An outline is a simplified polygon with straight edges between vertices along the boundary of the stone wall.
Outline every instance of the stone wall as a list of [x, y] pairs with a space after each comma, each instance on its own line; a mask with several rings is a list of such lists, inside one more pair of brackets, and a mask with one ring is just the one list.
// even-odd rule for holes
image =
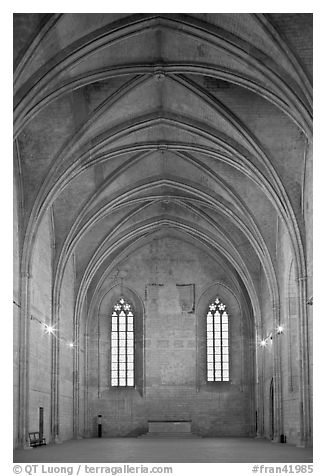
[[[294, 264], [293, 252], [286, 228], [279, 219], [275, 230], [276, 240], [275, 244], [276, 250], [276, 272], [279, 296], [279, 305], [273, 303], [269, 295], [268, 285], [262, 272], [261, 277], [260, 297], [262, 310], [262, 338], [266, 338], [272, 334], [272, 338], [267, 338], [267, 346], [257, 348], [259, 367], [259, 383], [263, 398], [260, 404], [259, 412], [262, 418], [262, 435], [267, 438], [277, 438], [276, 419], [277, 412], [281, 413], [280, 434], [285, 434], [287, 442], [294, 444], [300, 443], [300, 379], [299, 304], [297, 271]], [[277, 399], [277, 385], [275, 377], [279, 369], [280, 375], [279, 381], [280, 385], [279, 390], [280, 397]], [[283, 333], [278, 335], [276, 330], [279, 323], [283, 328]], [[274, 428], [272, 422], [274, 413]], [[279, 322], [276, 320], [279, 313]]]
[[44, 435], [49, 442], [51, 439], [51, 380], [52, 336], [45, 333], [44, 327], [41, 322], [50, 325], [52, 312], [52, 240], [50, 214], [48, 212], [44, 217], [39, 227], [35, 244], [31, 270], [30, 290], [31, 296], [30, 309], [32, 318], [30, 322], [29, 335], [29, 340], [31, 344], [29, 347], [28, 371], [29, 369], [29, 424], [28, 431], [38, 431], [39, 427], [39, 408], [43, 406], [44, 412]]
[[[204, 436], [246, 436], [253, 433], [253, 413], [251, 407], [250, 383], [254, 380], [249, 352], [251, 339], [241, 306], [242, 297], [234, 277], [219, 263], [213, 261], [209, 255], [188, 243], [172, 237], [163, 237], [154, 240], [119, 265], [126, 275], [123, 287], [117, 286], [110, 289], [110, 279], [103, 284], [104, 297], [99, 307], [90, 318], [88, 326], [88, 376], [89, 436], [96, 436], [96, 414], [102, 414], [103, 436], [124, 436], [138, 434], [147, 431], [147, 420], [191, 420], [193, 431]], [[142, 375], [136, 374], [136, 389], [110, 388], [110, 311], [121, 292], [133, 306], [139, 325], [136, 335], [137, 368], [142, 367]], [[231, 362], [230, 382], [206, 384], [205, 318], [208, 306], [218, 295], [227, 306], [230, 322], [229, 330]], [[194, 299], [184, 297], [185, 293], [177, 285], [194, 284]]]
[[[54, 248], [52, 218], [49, 210], [44, 217], [38, 229], [34, 247], [29, 280], [30, 306], [30, 319], [27, 323], [28, 327], [28, 356], [27, 379], [28, 389], [27, 402], [28, 422], [27, 433], [39, 430], [40, 407], [43, 409], [43, 431], [47, 442], [51, 442], [53, 437], [51, 423], [54, 406], [54, 397], [51, 377], [53, 370], [53, 343], [55, 338], [59, 344], [58, 390], [59, 436], [64, 441], [73, 437], [73, 351], [69, 346], [69, 342], [73, 342], [74, 287], [75, 278], [72, 257], [68, 262], [64, 275], [62, 286], [59, 321], [52, 324], [53, 307], [52, 302], [53, 271], [52, 254]], [[19, 289], [15, 286], [14, 295], [14, 339], [13, 343], [14, 359], [14, 400], [13, 404], [14, 418], [14, 430], [13, 435], [14, 447], [19, 444], [18, 438], [19, 392], [19, 368], [20, 312]], [[54, 325], [54, 336], [47, 334], [45, 325]], [[17, 256], [15, 255], [15, 267], [18, 271], [18, 255], [19, 249], [17, 244]], [[18, 231], [16, 226], [15, 238], [17, 242]]]

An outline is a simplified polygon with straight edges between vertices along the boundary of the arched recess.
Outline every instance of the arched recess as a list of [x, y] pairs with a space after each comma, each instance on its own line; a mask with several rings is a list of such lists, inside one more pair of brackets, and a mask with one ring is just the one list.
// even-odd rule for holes
[[[232, 271], [232, 267], [221, 257], [217, 259], [218, 253], [197, 239], [192, 238], [181, 232], [176, 234], [170, 227], [165, 230], [160, 227], [160, 231], [143, 238], [139, 243], [135, 242], [132, 247], [125, 247], [121, 253], [119, 253], [113, 261], [108, 263], [108, 266], [104, 266], [105, 274], [98, 282], [99, 283], [97, 287], [92, 286], [93, 291], [88, 293], [88, 315], [93, 316], [100, 315], [98, 310], [101, 305], [102, 295], [107, 296], [107, 291], [108, 287], [112, 287], [112, 282], [122, 281], [115, 286], [116, 292], [116, 296], [124, 289], [132, 289], [131, 283], [128, 281], [132, 278], [124, 270], [126, 266], [122, 263], [128, 263], [133, 256], [141, 256], [143, 263], [149, 262], [142, 257], [143, 249], [150, 246], [154, 242], [163, 238], [170, 238], [178, 236], [177, 240], [182, 244], [182, 249], [186, 249], [189, 247], [194, 250], [197, 248], [199, 253], [204, 253], [207, 257], [200, 262], [208, 262], [210, 268], [215, 268], [217, 274], [223, 270], [222, 275], [227, 276], [227, 285], [219, 283], [220, 288], [224, 291], [220, 293], [226, 296], [228, 301], [232, 300], [231, 310], [236, 309], [235, 313], [237, 316], [237, 324], [234, 330], [234, 343], [237, 348], [240, 344], [241, 350], [235, 349], [239, 356], [238, 363], [242, 361], [243, 349], [248, 344], [249, 346], [246, 361], [250, 359], [249, 354], [256, 349], [252, 347], [255, 337], [252, 336], [249, 345], [249, 328], [251, 328], [251, 332], [254, 333], [254, 329], [251, 306], [248, 302], [248, 296], [243, 290], [241, 280], [236, 272]], [[193, 430], [198, 433], [204, 435], [219, 435], [223, 434], [235, 435], [239, 429], [241, 435], [252, 435], [254, 430], [254, 418], [248, 416], [249, 401], [254, 405], [254, 400], [253, 390], [244, 374], [243, 370], [239, 371], [242, 376], [230, 384], [229, 389], [224, 388], [224, 391], [218, 391], [216, 395], [220, 399], [227, 399], [231, 391], [235, 402], [239, 399], [239, 409], [241, 406], [237, 428], [231, 425], [228, 429], [220, 424], [216, 427], [212, 421], [201, 421], [202, 417], [199, 407], [195, 405], [192, 408], [191, 416], [193, 424]], [[137, 286], [140, 286], [137, 293], [146, 291], [142, 298], [145, 303], [145, 313], [146, 319], [150, 319], [153, 312], [152, 304], [155, 300], [156, 292], [162, 299], [166, 292], [172, 292], [170, 301], [173, 302], [177, 295], [177, 288], [172, 287], [176, 285], [170, 283], [165, 290], [166, 285], [164, 279], [162, 281], [153, 279], [146, 280], [143, 276], [139, 275]], [[154, 413], [153, 404], [153, 389], [151, 380], [153, 376], [152, 374], [146, 390], [150, 393], [146, 396], [150, 410], [144, 408], [143, 404], [139, 400], [138, 427], [138, 431], [146, 431], [147, 418]], [[198, 392], [198, 398], [206, 402], [205, 405], [212, 405], [212, 414], [219, 411], [214, 407], [218, 404], [218, 400], [212, 401], [211, 391], [204, 388], [202, 392], [198, 386], [198, 376], [196, 376], [194, 383], [187, 387], [190, 393], [187, 399], [188, 411], [189, 413], [189, 401], [193, 398], [196, 393], [196, 387]], [[196, 310], [192, 317], [191, 313], [188, 318], [186, 312], [182, 317], [189, 326], [192, 321], [192, 327], [194, 334], [188, 335], [188, 339], [193, 338], [198, 332], [197, 307], [201, 305], [202, 297], [201, 283], [197, 291], [198, 282], [196, 285]], [[126, 435], [118, 425], [118, 423], [111, 422], [112, 435], [122, 434]], [[238, 339], [238, 329], [245, 337], [246, 341], [245, 343]], [[196, 280], [196, 278], [191, 278], [189, 272], [185, 281], [189, 286], [189, 281]], [[132, 429], [129, 425], [129, 434], [136, 430], [136, 426]], [[125, 414], [120, 412], [120, 417], [126, 420]], [[149, 348], [148, 352], [153, 352], [153, 343]], [[153, 357], [147, 356], [147, 362], [151, 362]], [[166, 397], [161, 405], [168, 405]], [[246, 310], [239, 311], [240, 305], [244, 306]], [[194, 368], [198, 365], [195, 356], [194, 358]], [[184, 283], [180, 277], [175, 283]], [[82, 307], [87, 306], [86, 301], [84, 298]], [[134, 405], [134, 401], [129, 400], [128, 405]], [[117, 269], [121, 271], [121, 277], [116, 273]], [[192, 265], [192, 274], [197, 267]], [[245, 402], [245, 410], [243, 407], [241, 402]], [[173, 409], [170, 407], [170, 413], [165, 413], [170, 415]], [[87, 327], [91, 328], [89, 320]], [[189, 255], [191, 256], [196, 252], [193, 252]], [[199, 277], [198, 271], [195, 275]], [[124, 284], [121, 289], [121, 282]], [[152, 331], [149, 331], [149, 338]], [[89, 330], [87, 333], [89, 340]], [[252, 360], [250, 365], [254, 365]], [[164, 336], [160, 337], [164, 340]], [[250, 414], [251, 416], [252, 412], [250, 409]], [[100, 279], [97, 276], [96, 280]], [[170, 327], [166, 326], [167, 330]], [[249, 393], [252, 396], [248, 397]], [[93, 414], [96, 414], [94, 409]]]
[[[85, 388], [86, 401], [84, 406], [87, 413], [86, 418], [86, 432], [88, 436], [97, 436], [97, 415], [102, 414], [103, 437], [121, 432], [125, 423], [130, 429], [130, 415], [122, 415], [118, 408], [120, 400], [122, 406], [135, 405], [141, 400], [144, 394], [145, 382], [144, 354], [145, 350], [144, 302], [137, 292], [128, 285], [117, 284], [109, 288], [103, 287], [98, 297], [97, 304], [87, 316], [85, 326], [86, 343]], [[110, 380], [111, 360], [111, 320], [113, 307], [122, 296], [132, 307], [134, 315], [134, 338], [135, 385], [131, 387], [113, 387]], [[139, 431], [143, 424], [137, 420], [134, 431]], [[125, 434], [132, 435], [132, 429]]]
[[[228, 421], [228, 412], [233, 414], [238, 410], [231, 410], [230, 406], [235, 399], [236, 394], [241, 392], [244, 398], [240, 401], [245, 410], [244, 414], [239, 414], [239, 421], [242, 420], [242, 425], [247, 428], [247, 433], [253, 436], [256, 432], [255, 412], [256, 408], [255, 383], [256, 367], [255, 363], [256, 343], [256, 326], [251, 305], [242, 289], [238, 289], [237, 293], [223, 282], [216, 282], [210, 284], [199, 297], [196, 309], [197, 329], [197, 379], [199, 392], [218, 394], [221, 399], [221, 412], [219, 416], [223, 423]], [[228, 311], [229, 329], [229, 382], [207, 382], [206, 373], [206, 318], [208, 307], [217, 297], [223, 303]], [[227, 399], [222, 399], [220, 395], [227, 395]], [[232, 428], [232, 418], [230, 414], [230, 424]], [[220, 425], [217, 419], [216, 426]]]

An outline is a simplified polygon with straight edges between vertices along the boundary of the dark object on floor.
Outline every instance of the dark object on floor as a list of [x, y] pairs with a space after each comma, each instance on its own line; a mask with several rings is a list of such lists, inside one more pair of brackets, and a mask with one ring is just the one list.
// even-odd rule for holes
[[30, 432], [29, 434], [30, 446], [34, 447], [39, 446], [46, 445], [46, 441], [44, 437], [40, 437], [40, 433], [38, 432]]

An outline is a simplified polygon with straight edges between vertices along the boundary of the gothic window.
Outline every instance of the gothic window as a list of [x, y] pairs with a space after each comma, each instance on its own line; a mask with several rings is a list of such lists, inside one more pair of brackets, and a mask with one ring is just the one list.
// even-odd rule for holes
[[114, 306], [112, 315], [111, 340], [111, 386], [122, 387], [134, 387], [134, 315], [130, 305], [122, 296], [118, 301]]
[[207, 381], [212, 382], [229, 381], [229, 342], [228, 319], [228, 315], [225, 306], [217, 297], [214, 302], [209, 305], [209, 309], [206, 316], [207, 344]]

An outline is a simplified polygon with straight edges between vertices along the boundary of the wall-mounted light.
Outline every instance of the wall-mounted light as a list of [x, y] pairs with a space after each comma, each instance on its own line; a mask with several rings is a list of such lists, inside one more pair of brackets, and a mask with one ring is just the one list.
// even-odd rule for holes
[[272, 344], [273, 338], [273, 332], [270, 332], [266, 338], [261, 340], [259, 344], [262, 347], [266, 347], [268, 343], [268, 339], [270, 339], [270, 343]]
[[[259, 344], [261, 348], [262, 347], [266, 347], [268, 343], [268, 339], [270, 339], [270, 342], [272, 345], [273, 341], [273, 332], [270, 332], [266, 338], [261, 340]], [[279, 335], [283, 334], [284, 332], [284, 327], [280, 325], [275, 329], [276, 334]]]
[[311, 296], [306, 302], [307, 305], [313, 305], [313, 297]]
[[55, 328], [52, 326], [45, 324], [44, 323], [45, 333], [48, 334], [54, 334]]
[[77, 347], [77, 343], [70, 341], [64, 337], [61, 337], [56, 333], [57, 329], [52, 325], [50, 325], [42, 321], [35, 316], [31, 315], [30, 317], [32, 321], [33, 320], [37, 321], [42, 327], [46, 335], [51, 335], [59, 341], [66, 345], [70, 348], [74, 348]]
[[30, 316], [31, 320], [34, 320], [38, 322], [43, 328], [45, 333], [48, 334], [54, 334], [55, 329], [54, 328], [53, 326], [47, 324], [36, 317], [32, 315]]

